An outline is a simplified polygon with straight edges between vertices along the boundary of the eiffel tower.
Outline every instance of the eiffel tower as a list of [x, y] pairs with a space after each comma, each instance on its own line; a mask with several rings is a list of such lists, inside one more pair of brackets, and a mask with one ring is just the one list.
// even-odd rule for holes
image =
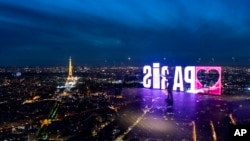
[[70, 56], [69, 60], [69, 64], [68, 75], [65, 85], [66, 88], [70, 88], [74, 87], [76, 82], [75, 81], [74, 76], [73, 78], [73, 73], [72, 60]]

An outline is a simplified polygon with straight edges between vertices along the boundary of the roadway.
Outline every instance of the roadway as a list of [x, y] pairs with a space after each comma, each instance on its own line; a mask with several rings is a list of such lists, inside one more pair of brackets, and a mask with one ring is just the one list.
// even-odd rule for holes
[[141, 89], [124, 89], [122, 93], [128, 97], [140, 96], [142, 100], [134, 104], [133, 107], [127, 107], [119, 111], [119, 116], [110, 127], [104, 128], [105, 130], [115, 129], [121, 131], [111, 138], [117, 140], [128, 140], [133, 139], [148, 140], [152, 139], [165, 140], [194, 140], [192, 141], [201, 140], [227, 140], [229, 136], [228, 133], [229, 124], [246, 123], [250, 123], [250, 113], [246, 111], [250, 110], [249, 96], [218, 96], [181, 93], [174, 93], [174, 101], [173, 105], [167, 103], [165, 92], [161, 90]]

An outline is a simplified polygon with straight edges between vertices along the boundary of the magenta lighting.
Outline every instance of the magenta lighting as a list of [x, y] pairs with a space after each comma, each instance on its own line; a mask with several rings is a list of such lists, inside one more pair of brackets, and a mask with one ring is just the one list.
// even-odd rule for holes
[[176, 91], [186, 91], [192, 93], [204, 93], [208, 94], [221, 95], [221, 67], [217, 66], [185, 66], [187, 67], [177, 66], [173, 67], [173, 71], [170, 71], [170, 67], [166, 66], [160, 66], [160, 63], [153, 63], [152, 67], [146, 64], [143, 68], [143, 75], [144, 73], [143, 81], [143, 85], [145, 88], [160, 89], [165, 89], [168, 84], [168, 79], [169, 77], [173, 77], [173, 90]]

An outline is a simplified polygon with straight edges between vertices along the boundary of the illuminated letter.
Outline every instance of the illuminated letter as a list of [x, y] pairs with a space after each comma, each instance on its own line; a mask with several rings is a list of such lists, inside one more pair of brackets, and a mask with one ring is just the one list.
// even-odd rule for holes
[[143, 69], [143, 74], [145, 74], [143, 78], [143, 86], [146, 88], [150, 88], [151, 86], [151, 82], [150, 78], [152, 75], [151, 71], [151, 67], [149, 66], [144, 66]]
[[180, 91], [184, 91], [183, 84], [182, 68], [181, 66], [180, 66], [176, 66], [175, 70], [174, 81], [173, 90], [175, 90], [176, 91], [179, 86]]
[[187, 66], [186, 68], [185, 66], [184, 74], [184, 78], [185, 82], [190, 83], [190, 90], [193, 91], [195, 90], [195, 67], [191, 66]]
[[153, 88], [158, 89], [160, 89], [160, 68], [159, 70], [160, 64], [158, 63], [153, 63]]
[[161, 70], [161, 77], [162, 75], [161, 84], [161, 89], [165, 89], [166, 87], [166, 79], [167, 81], [166, 76], [167, 75], [169, 74], [168, 67], [167, 66], [163, 66]]

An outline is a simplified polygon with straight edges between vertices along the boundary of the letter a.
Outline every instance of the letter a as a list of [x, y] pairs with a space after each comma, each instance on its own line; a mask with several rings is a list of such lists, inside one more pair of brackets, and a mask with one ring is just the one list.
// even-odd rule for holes
[[175, 70], [174, 81], [173, 90], [176, 91], [178, 87], [180, 90], [180, 91], [184, 91], [183, 82], [182, 67], [180, 66], [176, 66]]
[[235, 134], [234, 132], [234, 136], [241, 136], [241, 134], [239, 130], [240, 129], [236, 129]]

